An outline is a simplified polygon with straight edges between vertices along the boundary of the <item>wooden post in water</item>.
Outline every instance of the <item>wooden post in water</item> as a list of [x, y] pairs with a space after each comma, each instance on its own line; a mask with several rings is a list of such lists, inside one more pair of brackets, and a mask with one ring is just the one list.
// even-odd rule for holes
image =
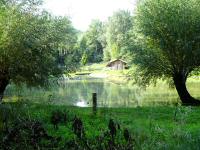
[[97, 108], [97, 93], [93, 93], [92, 95], [93, 103], [93, 114], [95, 114], [96, 116]]

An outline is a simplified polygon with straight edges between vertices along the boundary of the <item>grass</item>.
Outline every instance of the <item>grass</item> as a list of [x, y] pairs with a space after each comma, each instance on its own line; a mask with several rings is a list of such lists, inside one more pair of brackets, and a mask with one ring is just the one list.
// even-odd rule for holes
[[[59, 129], [55, 130], [50, 120], [52, 113], [57, 110], [62, 110], [68, 112], [68, 116], [72, 119], [76, 116], [80, 117], [83, 123], [87, 139], [93, 141], [99, 136], [108, 131], [108, 124], [110, 119], [114, 119], [115, 122], [120, 124], [121, 128], [118, 132], [120, 133], [119, 139], [122, 140], [122, 133], [123, 129], [127, 128], [133, 137], [135, 149], [153, 150], [162, 149], [183, 149], [185, 150], [200, 149], [199, 143], [200, 141], [200, 123], [199, 121], [200, 107], [167, 106], [156, 106], [157, 102], [167, 102], [176, 100], [178, 96], [175, 90], [169, 88], [166, 82], [158, 81], [157, 87], [152, 85], [140, 94], [137, 96], [141, 98], [144, 107], [128, 108], [98, 108], [98, 112], [96, 116], [92, 114], [92, 108], [81, 108], [69, 106], [55, 105], [45, 104], [44, 98], [48, 100], [50, 95], [52, 94], [52, 91], [42, 91], [39, 93], [34, 92], [36, 91], [27, 92], [27, 95], [20, 95], [25, 99], [29, 99], [30, 102], [15, 102], [22, 98], [18, 96], [13, 97], [14, 103], [10, 103], [4, 104], [8, 113], [2, 114], [0, 116], [1, 121], [2, 115], [6, 115], [10, 123], [19, 118], [27, 118], [36, 120], [40, 120], [50, 136], [63, 137], [59, 147], [62, 147], [66, 141], [67, 142], [77, 138], [72, 129], [72, 122], [63, 123], [59, 124]], [[120, 71], [102, 69], [106, 64], [94, 64], [92, 65], [83, 67], [81, 72], [97, 74], [100, 73], [106, 73], [110, 80], [118, 82], [123, 81], [127, 74], [128, 70]], [[188, 79], [188, 88], [191, 94], [196, 97], [200, 97], [199, 90], [200, 80], [193, 77]], [[40, 104], [33, 103], [38, 96], [43, 94], [43, 98], [39, 97]], [[52, 95], [58, 96], [58, 92]], [[0, 122], [0, 128], [2, 127], [2, 123]], [[3, 110], [1, 107], [0, 112]], [[151, 106], [155, 103], [155, 106]]]
[[10, 116], [14, 116], [15, 119], [20, 116], [27, 117], [32, 119], [36, 119], [42, 122], [50, 135], [54, 136], [58, 136], [62, 137], [63, 141], [69, 141], [75, 137], [71, 129], [71, 123], [61, 124], [60, 123], [58, 131], [54, 129], [50, 121], [51, 113], [56, 110], [67, 110], [71, 117], [75, 115], [81, 118], [86, 132], [86, 137], [91, 140], [92, 140], [103, 132], [108, 130], [108, 123], [111, 118], [116, 122], [120, 124], [122, 130], [128, 128], [137, 144], [136, 149], [200, 149], [198, 142], [200, 141], [199, 133], [200, 135], [200, 124], [199, 120], [200, 108], [198, 107], [184, 107], [180, 106], [166, 107], [149, 107], [127, 108], [99, 108], [96, 117], [92, 113], [92, 108], [84, 108], [61, 106], [52, 105], [26, 104], [20, 103], [22, 104], [7, 104], [12, 111], [10, 111]]
[[88, 74], [88, 73], [92, 74], [96, 76], [102, 76], [100, 75], [106, 76], [106, 80], [116, 83], [127, 83], [129, 74], [128, 76], [129, 71], [128, 69], [124, 70], [111, 70], [108, 68], [106, 66], [107, 63], [103, 62], [105, 63], [97, 63], [89, 64], [85, 66], [82, 67], [78, 72], [70, 74], [72, 78], [73, 77], [76, 77], [77, 74]]

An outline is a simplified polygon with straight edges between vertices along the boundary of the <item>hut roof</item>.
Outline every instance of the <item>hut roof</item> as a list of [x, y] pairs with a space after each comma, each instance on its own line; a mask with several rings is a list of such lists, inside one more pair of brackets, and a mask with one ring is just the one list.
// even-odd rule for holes
[[121, 61], [122, 63], [127, 64], [127, 62], [126, 62], [121, 59], [113, 59], [115, 60], [111, 60], [106, 66], [106, 67], [110, 67], [112, 64], [113, 63], [117, 61]]

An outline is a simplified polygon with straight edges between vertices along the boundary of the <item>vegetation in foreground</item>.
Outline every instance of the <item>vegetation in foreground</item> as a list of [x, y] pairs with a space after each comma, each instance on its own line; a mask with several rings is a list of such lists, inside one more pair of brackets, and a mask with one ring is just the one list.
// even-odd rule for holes
[[188, 91], [186, 86], [186, 82], [191, 73], [195, 71], [199, 70], [199, 43], [198, 34], [200, 33], [198, 29], [200, 22], [199, 23], [200, 13], [199, 8], [200, 6], [199, 1], [193, 0], [144, 0], [139, 3], [137, 7], [137, 13], [135, 22], [136, 28], [136, 41], [140, 41], [135, 45], [139, 44], [134, 51], [135, 57], [134, 61], [138, 68], [136, 71], [136, 77], [140, 85], [147, 85], [152, 82], [155, 82], [156, 79], [166, 79], [170, 80], [176, 88], [179, 97], [183, 104], [188, 105], [200, 105], [200, 101], [196, 100]]
[[115, 108], [99, 108], [97, 115], [92, 115], [92, 108], [84, 108], [48, 105], [42, 105], [22, 103], [16, 103], [14, 104], [4, 104], [1, 109], [4, 123], [4, 130], [1, 134], [1, 148], [8, 149], [34, 149], [113, 149], [199, 149], [199, 143], [200, 139], [199, 137], [200, 127], [199, 119], [200, 107], [184, 107], [180, 106], [168, 107], [161, 107]]

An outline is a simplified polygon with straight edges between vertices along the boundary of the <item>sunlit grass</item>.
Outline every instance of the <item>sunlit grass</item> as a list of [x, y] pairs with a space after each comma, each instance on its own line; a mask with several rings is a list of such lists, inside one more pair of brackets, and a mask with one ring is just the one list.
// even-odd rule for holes
[[[198, 145], [200, 129], [199, 128], [200, 124], [199, 119], [200, 108], [196, 107], [181, 107], [183, 106], [174, 107], [176, 106], [154, 107], [122, 108], [98, 108], [98, 112], [95, 117], [92, 113], [92, 108], [83, 108], [63, 106], [30, 104], [30, 103], [22, 104], [21, 105], [11, 104], [12, 109], [11, 116], [20, 117], [27, 117], [41, 121], [47, 130], [50, 135], [55, 136], [61, 136], [63, 141], [67, 141], [73, 139], [75, 136], [71, 128], [71, 123], [61, 124], [59, 125], [59, 129], [55, 130], [50, 122], [51, 112], [58, 110], [66, 110], [72, 118], [75, 115], [81, 118], [83, 122], [86, 133], [87, 138], [91, 140], [102, 133], [108, 130], [108, 123], [110, 118], [114, 119], [118, 123], [120, 124], [122, 130], [126, 128], [130, 130], [131, 134], [134, 139], [138, 144], [137, 149], [180, 149], [184, 148], [188, 149], [192, 148], [198, 149]], [[175, 112], [177, 113], [175, 117]]]

